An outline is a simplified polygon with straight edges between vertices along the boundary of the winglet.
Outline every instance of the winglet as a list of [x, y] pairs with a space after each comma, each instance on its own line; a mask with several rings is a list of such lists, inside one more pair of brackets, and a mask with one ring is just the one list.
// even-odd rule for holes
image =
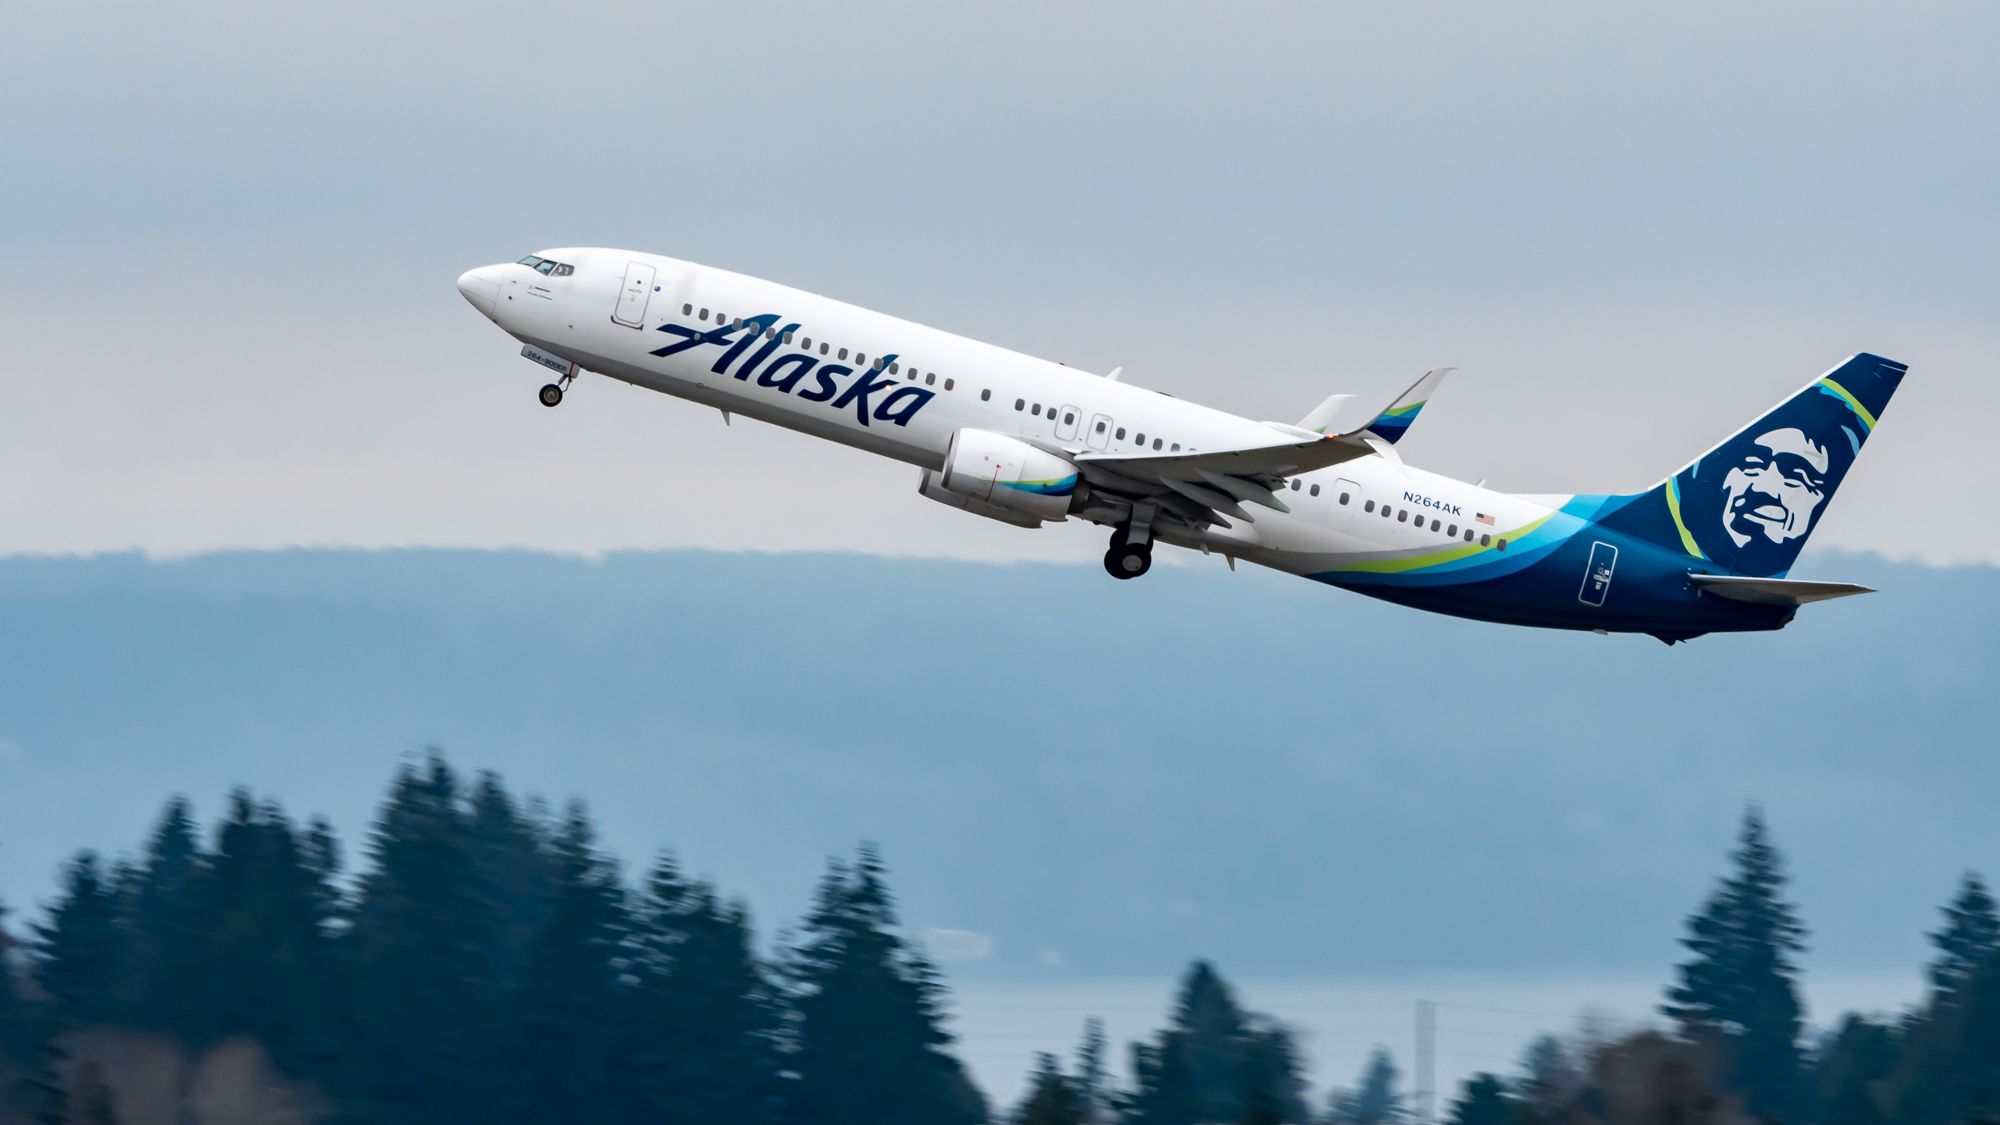
[[1408, 430], [1446, 375], [1456, 368], [1442, 367], [1429, 370], [1411, 387], [1368, 425], [1366, 429], [1392, 444], [1398, 441]]

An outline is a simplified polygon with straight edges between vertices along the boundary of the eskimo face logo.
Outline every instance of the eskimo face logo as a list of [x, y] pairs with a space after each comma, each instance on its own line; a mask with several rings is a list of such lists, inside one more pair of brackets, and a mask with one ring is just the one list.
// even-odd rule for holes
[[1803, 537], [1810, 531], [1815, 516], [1825, 498], [1827, 475], [1831, 459], [1828, 448], [1794, 427], [1769, 430], [1750, 439], [1734, 464], [1729, 467], [1721, 482], [1723, 497], [1721, 516], [1725, 533], [1740, 549], [1758, 538], [1776, 544]]
[[1858, 453], [1868, 429], [1839, 396], [1814, 388], [1802, 393], [1683, 472], [1673, 483], [1680, 507], [1675, 519], [1686, 518], [1682, 529], [1702, 555], [1748, 575], [1777, 575], [1787, 571]]
[[[676, 342], [650, 351], [652, 356], [667, 358], [708, 344], [726, 348], [709, 370], [784, 394], [793, 394], [805, 401], [825, 403], [838, 412], [851, 407], [860, 426], [884, 422], [904, 427], [936, 393], [926, 388], [898, 384], [887, 373], [897, 354], [880, 355], [870, 368], [857, 374], [851, 365], [824, 362], [802, 350], [785, 350], [802, 327], [794, 321], [778, 329], [779, 314], [763, 314], [735, 323], [703, 329], [671, 322], [662, 323], [657, 330], [681, 338]], [[810, 374], [811, 384], [802, 386]]]

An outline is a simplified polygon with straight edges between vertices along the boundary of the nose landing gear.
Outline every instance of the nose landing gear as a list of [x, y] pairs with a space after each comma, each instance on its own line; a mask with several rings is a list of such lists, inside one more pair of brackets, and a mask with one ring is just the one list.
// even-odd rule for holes
[[568, 372], [555, 382], [544, 385], [540, 390], [538, 397], [542, 405], [552, 408], [561, 404], [567, 387], [575, 380], [577, 368], [572, 362]]

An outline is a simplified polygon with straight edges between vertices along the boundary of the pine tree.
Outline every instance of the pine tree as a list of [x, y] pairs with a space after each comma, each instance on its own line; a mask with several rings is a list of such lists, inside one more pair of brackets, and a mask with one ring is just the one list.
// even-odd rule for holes
[[1402, 1097], [1396, 1090], [1398, 1072], [1388, 1051], [1378, 1046], [1370, 1056], [1356, 1088], [1349, 1090], [1335, 1090], [1330, 1097], [1329, 1118], [1332, 1125], [1386, 1125], [1403, 1121], [1406, 1115]]
[[596, 848], [594, 827], [581, 803], [571, 804], [550, 846], [549, 863], [554, 891], [540, 932], [528, 943], [522, 981], [515, 995], [509, 1029], [514, 1041], [504, 1073], [513, 1092], [508, 1115], [518, 1121], [605, 1120], [615, 1116], [629, 1099], [628, 1070], [619, 1049], [625, 1037], [618, 1021], [624, 998], [620, 985], [621, 947], [628, 929], [623, 892], [615, 865]]
[[823, 1125], [973, 1125], [987, 1118], [984, 1100], [949, 1049], [953, 1039], [943, 1028], [943, 988], [930, 962], [903, 940], [878, 854], [864, 845], [853, 868], [831, 861], [792, 961], [797, 1026], [795, 1103], [802, 1118]]
[[496, 1088], [502, 1018], [514, 981], [493, 978], [487, 947], [498, 918], [470, 846], [457, 777], [441, 757], [432, 754], [419, 769], [406, 765], [397, 772], [366, 848], [370, 868], [361, 880], [350, 927], [339, 943], [356, 1014], [356, 1072], [343, 1084], [344, 1100], [359, 1118], [415, 1122], [492, 1119], [503, 1096]]
[[1298, 1056], [1289, 1032], [1266, 1018], [1242, 1010], [1232, 990], [1210, 962], [1196, 961], [1183, 977], [1169, 1025], [1135, 1062], [1136, 1089], [1133, 1098], [1145, 1121], [1171, 1125], [1181, 1121], [1235, 1122], [1252, 1112], [1290, 1122], [1306, 1116]]
[[208, 1033], [200, 1018], [209, 1000], [203, 979], [205, 947], [211, 928], [200, 898], [207, 859], [201, 851], [193, 809], [184, 796], [169, 799], [147, 844], [144, 857], [129, 885], [125, 908], [130, 928], [130, 942], [120, 994], [127, 1017], [138, 1027], [162, 1031], [191, 1046]]
[[1834, 1125], [1886, 1125], [1885, 1084], [1896, 1067], [1900, 1048], [1896, 1028], [1858, 1016], [1849, 1014], [1819, 1054], [1814, 1067], [1814, 1092], [1819, 1120]]
[[0, 1121], [11, 1120], [15, 1114], [24, 1114], [28, 1111], [37, 1050], [34, 1016], [20, 990], [16, 979], [10, 947], [11, 939], [6, 925], [7, 909], [0, 902]]
[[1551, 1122], [1556, 1119], [1564, 1103], [1575, 1091], [1581, 1080], [1580, 1071], [1559, 1039], [1551, 1035], [1542, 1035], [1533, 1040], [1524, 1052], [1521, 1066], [1522, 1074], [1519, 1091], [1519, 1109], [1524, 1119], [1540, 1122]]
[[42, 946], [37, 978], [54, 1003], [56, 1018], [71, 1026], [95, 1026], [112, 1018], [117, 1011], [116, 992], [121, 976], [126, 941], [116, 894], [107, 881], [96, 853], [84, 851], [64, 869], [61, 895], [49, 913], [49, 921], [35, 927]]
[[2000, 911], [1977, 873], [1968, 872], [1963, 878], [1959, 890], [1952, 903], [1941, 909], [1947, 921], [1943, 929], [1928, 935], [1940, 953], [1929, 969], [1935, 995], [1941, 1003], [1955, 1002], [1966, 987], [1976, 969], [2000, 951]]
[[1038, 1053], [1029, 1089], [1009, 1119], [1011, 1125], [1084, 1125], [1089, 1119], [1085, 1100], [1077, 1085], [1060, 1071], [1054, 1057], [1046, 1053]]
[[1688, 935], [1681, 940], [1694, 956], [1678, 968], [1680, 983], [1669, 990], [1663, 1012], [1680, 1023], [1683, 1036], [1716, 1050], [1723, 1063], [1724, 1087], [1741, 1096], [1746, 1110], [1756, 1117], [1798, 1120], [1804, 1107], [1802, 1053], [1798, 1043], [1803, 1019], [1791, 954], [1803, 950], [1804, 929], [1782, 894], [1787, 881], [1781, 854], [1769, 840], [1761, 813], [1754, 807], [1746, 811], [1737, 849], [1730, 854], [1737, 868], [1688, 921]]
[[771, 985], [755, 957], [747, 910], [739, 904], [722, 904], [712, 885], [683, 878], [671, 856], [662, 855], [644, 881], [632, 918], [629, 1048], [638, 1108], [644, 1119], [666, 1123], [728, 1121], [751, 1125], [773, 1120], [780, 1107], [777, 1048], [779, 1014]]
[[334, 845], [329, 831], [317, 839], [299, 834], [279, 806], [256, 802], [246, 790], [232, 792], [211, 853], [195, 885], [205, 927], [198, 978], [204, 1003], [200, 1021], [209, 1036], [248, 1035], [263, 1045], [280, 1071], [299, 1077], [321, 1078], [335, 1062], [347, 1039], [335, 978], [333, 934], [337, 893], [331, 884]]
[[1107, 1057], [1109, 1047], [1104, 1022], [1100, 1017], [1087, 1017], [1077, 1053], [1075, 1086], [1083, 1106], [1085, 1120], [1094, 1121], [1107, 1110], [1110, 1094]]
[[1459, 1097], [1452, 1106], [1448, 1120], [1449, 1125], [1515, 1125], [1517, 1109], [1516, 1102], [1500, 1079], [1491, 1073], [1479, 1073], [1466, 1080]]

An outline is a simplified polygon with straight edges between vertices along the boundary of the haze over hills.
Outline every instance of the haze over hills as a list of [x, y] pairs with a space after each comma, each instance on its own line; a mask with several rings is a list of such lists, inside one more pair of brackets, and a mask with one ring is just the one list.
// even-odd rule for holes
[[461, 768], [498, 768], [516, 789], [588, 800], [613, 850], [634, 858], [666, 845], [752, 902], [766, 934], [800, 914], [825, 854], [879, 840], [914, 926], [960, 932], [935, 939], [954, 973], [1167, 974], [1198, 953], [1248, 974], [1665, 969], [1681, 919], [1708, 889], [1745, 800], [1765, 804], [1814, 934], [1808, 966], [1910, 966], [1963, 868], [2000, 869], [1987, 670], [1999, 660], [2000, 569], [1932, 570], [1863, 556], [1808, 554], [1798, 576], [1866, 582], [1883, 593], [1811, 608], [1780, 635], [1705, 638], [1672, 650], [1649, 639], [1519, 631], [1432, 617], [1247, 568], [1162, 567], [1142, 582], [1114, 585], [1095, 569], [794, 554], [622, 553], [598, 561], [530, 553], [282, 551], [159, 562], [136, 556], [0, 559], [0, 895], [18, 907], [47, 897], [54, 865], [75, 848], [130, 849], [166, 793], [187, 792], [209, 813], [233, 783], [334, 818], [351, 852], [396, 758], [441, 745]]

